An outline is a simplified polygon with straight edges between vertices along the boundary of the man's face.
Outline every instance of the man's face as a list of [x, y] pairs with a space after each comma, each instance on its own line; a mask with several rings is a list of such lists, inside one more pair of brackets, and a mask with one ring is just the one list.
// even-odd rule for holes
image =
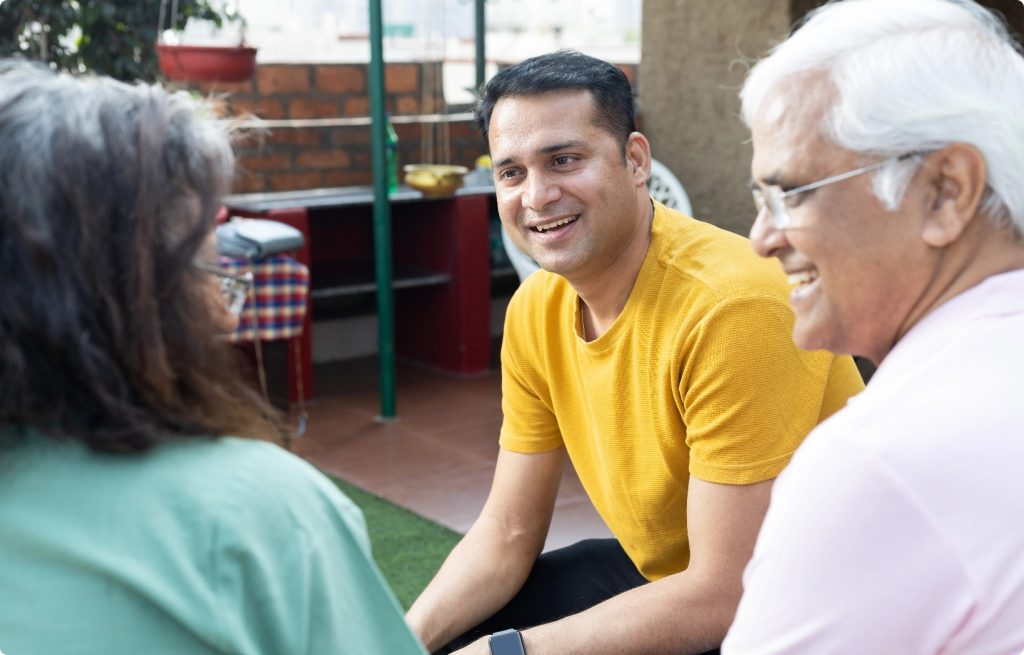
[[609, 132], [593, 124], [594, 102], [588, 91], [570, 91], [504, 98], [496, 102], [489, 125], [489, 139], [500, 217], [513, 242], [545, 269], [565, 276], [570, 282], [598, 274], [610, 268], [638, 235], [647, 236], [639, 227], [646, 226], [646, 179], [648, 171], [646, 141], [635, 132], [630, 138], [625, 159], [620, 144]]
[[[871, 191], [872, 176], [869, 172], [789, 198], [787, 204], [791, 225], [784, 230], [775, 229], [767, 210], [760, 211], [750, 234], [754, 249], [761, 255], [778, 257], [791, 283], [791, 302], [797, 318], [793, 338], [799, 347], [809, 350], [821, 349], [865, 356], [878, 363], [917, 317], [922, 294], [927, 287], [934, 255], [921, 240], [924, 196], [913, 180], [899, 208], [890, 213]], [[876, 161], [833, 146], [822, 137], [818, 128], [824, 102], [809, 102], [795, 89], [770, 98], [754, 123], [752, 173], [754, 182], [762, 187], [775, 183], [786, 190], [826, 178]]]

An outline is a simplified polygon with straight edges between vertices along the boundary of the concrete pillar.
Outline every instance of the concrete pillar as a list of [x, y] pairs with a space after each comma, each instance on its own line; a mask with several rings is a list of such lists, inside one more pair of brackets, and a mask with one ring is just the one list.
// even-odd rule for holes
[[[786, 37], [792, 25], [824, 0], [644, 0], [642, 23], [642, 57], [638, 72], [638, 99], [643, 131], [651, 141], [654, 157], [670, 168], [682, 182], [691, 200], [697, 218], [746, 235], [755, 215], [747, 186], [751, 153], [748, 131], [739, 118], [738, 92], [750, 63], [763, 56], [770, 47]], [[981, 0], [981, 4], [1001, 12], [1018, 38], [1024, 30], [1024, 4], [1019, 0]]]
[[697, 218], [746, 235], [755, 215], [748, 187], [751, 152], [749, 133], [739, 117], [738, 91], [750, 62], [762, 56], [769, 47], [787, 35], [791, 22], [791, 0], [644, 0], [642, 29], [643, 35], [642, 56], [638, 74], [639, 88], [638, 103], [644, 132], [650, 140], [654, 157], [670, 168], [685, 186]]

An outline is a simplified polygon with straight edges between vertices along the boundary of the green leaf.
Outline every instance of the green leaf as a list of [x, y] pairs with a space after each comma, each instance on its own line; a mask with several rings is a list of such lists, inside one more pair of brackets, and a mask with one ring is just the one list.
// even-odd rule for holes
[[[0, 16], [0, 56], [22, 54], [35, 58], [44, 57], [62, 70], [77, 71], [85, 69], [124, 80], [156, 80], [158, 73], [158, 64], [154, 49], [160, 4], [157, 0], [3, 0]], [[210, 20], [221, 27], [225, 19], [238, 20], [223, 13], [222, 4], [213, 5], [209, 0], [179, 0], [178, 26], [183, 26], [188, 16]], [[46, 26], [45, 41], [42, 33], [29, 28], [36, 21]], [[81, 29], [81, 36], [75, 39], [68, 38], [76, 26]], [[45, 52], [41, 52], [45, 42]]]

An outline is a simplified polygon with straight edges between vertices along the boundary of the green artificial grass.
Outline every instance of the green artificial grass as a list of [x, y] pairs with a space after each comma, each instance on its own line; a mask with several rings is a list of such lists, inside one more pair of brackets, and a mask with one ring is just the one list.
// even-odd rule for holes
[[333, 481], [363, 512], [366, 520], [374, 557], [380, 569], [402, 606], [407, 610], [439, 568], [445, 558], [461, 537], [458, 533], [395, 505], [339, 479], [331, 477]]

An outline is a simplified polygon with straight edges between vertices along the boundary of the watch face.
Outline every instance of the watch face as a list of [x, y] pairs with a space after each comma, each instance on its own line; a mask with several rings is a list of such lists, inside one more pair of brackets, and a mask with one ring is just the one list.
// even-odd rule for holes
[[521, 637], [517, 630], [507, 630], [493, 634], [489, 638], [489, 644], [491, 655], [525, 655], [525, 651]]

